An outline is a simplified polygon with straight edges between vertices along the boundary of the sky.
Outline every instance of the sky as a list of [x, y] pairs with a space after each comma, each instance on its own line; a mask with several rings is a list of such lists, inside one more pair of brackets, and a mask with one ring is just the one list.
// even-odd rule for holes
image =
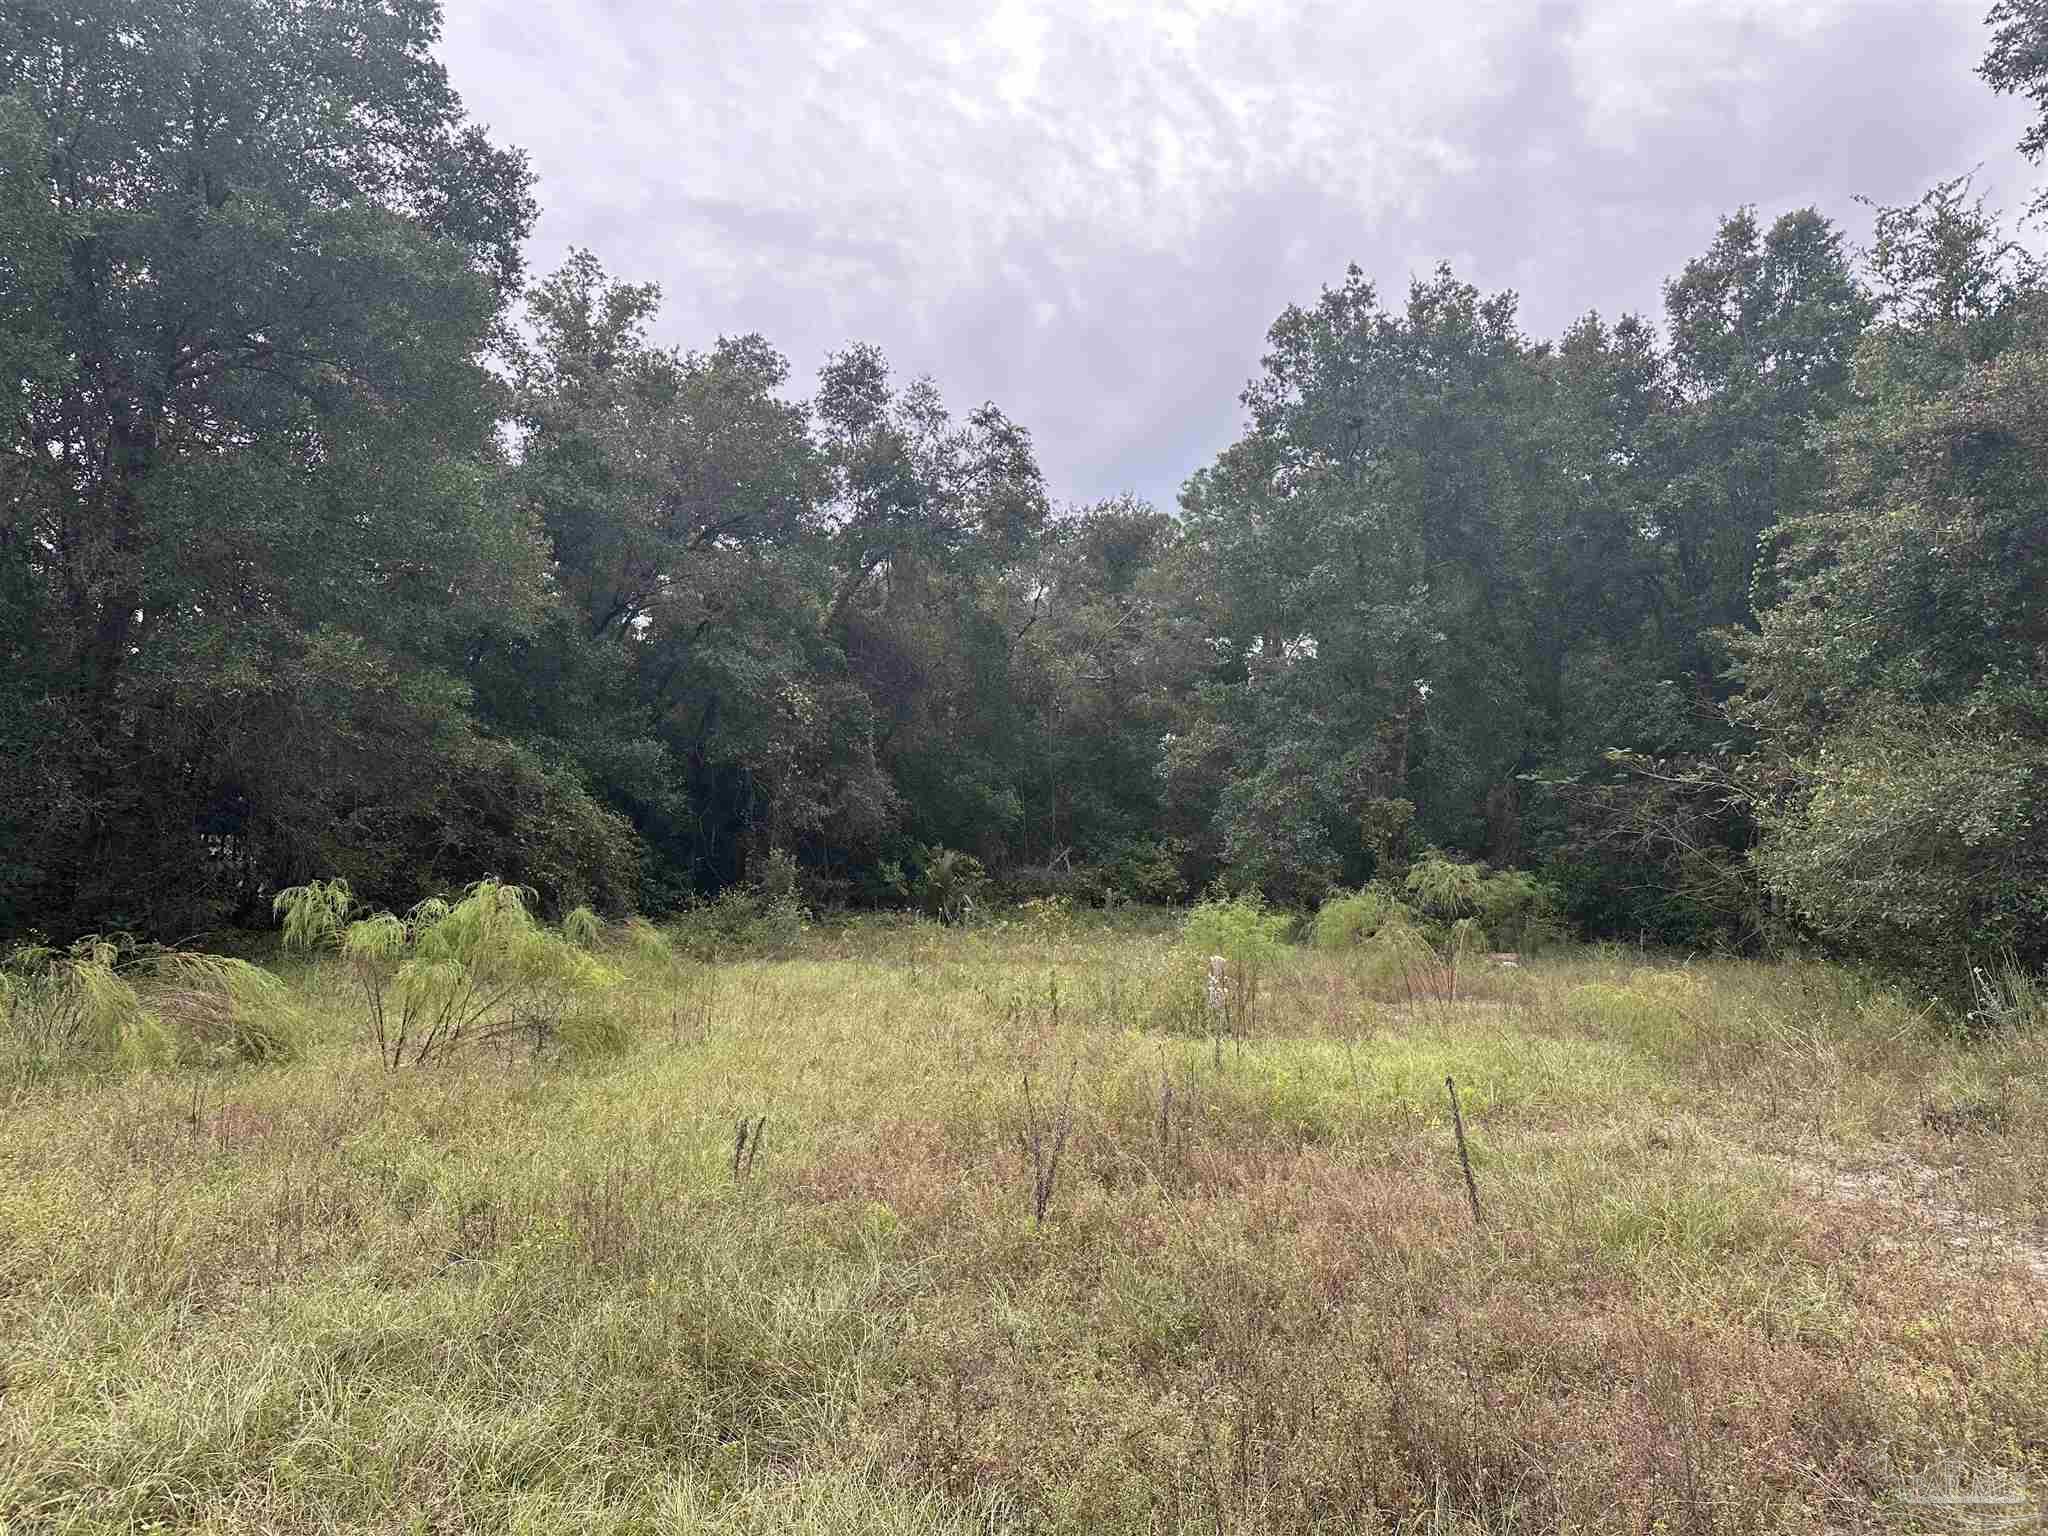
[[1584, 312], [1661, 314], [1661, 284], [1712, 241], [1720, 215], [1753, 203], [1764, 217], [1816, 205], [1860, 242], [1870, 225], [1857, 196], [1907, 203], [1938, 180], [1973, 171], [1994, 204], [2017, 211], [2042, 178], [2013, 148], [2030, 116], [2026, 104], [1994, 96], [1973, 73], [1987, 43], [1982, 0], [998, 0], [447, 0], [442, 57], [474, 117], [532, 156], [543, 211], [529, 255], [536, 275], [585, 246], [618, 278], [662, 286], [658, 342], [701, 350], [721, 336], [760, 332], [789, 358], [800, 397], [829, 353], [858, 340], [880, 344], [900, 378], [931, 375], [958, 416], [988, 399], [1031, 430], [1055, 502], [1079, 505], [1129, 490], [1171, 507], [1183, 480], [1241, 433], [1243, 390], [1275, 316], [1360, 265], [1390, 303], [1442, 260], [1483, 290], [1515, 289], [1528, 333], [1550, 338]]

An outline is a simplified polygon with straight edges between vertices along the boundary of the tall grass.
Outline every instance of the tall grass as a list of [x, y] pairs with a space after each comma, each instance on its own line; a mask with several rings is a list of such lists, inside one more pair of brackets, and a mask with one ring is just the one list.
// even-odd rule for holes
[[[815, 926], [773, 952], [706, 965], [649, 927], [550, 933], [606, 972], [610, 1047], [572, 1054], [453, 1049], [394, 1073], [367, 1046], [363, 989], [331, 938], [287, 971], [301, 1054], [208, 1067], [162, 1050], [111, 1074], [47, 1074], [12, 1090], [0, 1149], [0, 1519], [11, 1529], [1121, 1532], [1875, 1530], [1906, 1521], [1905, 1482], [1950, 1455], [2048, 1488], [2048, 1284], [2026, 1261], [2048, 1227], [2048, 1040], [2018, 1027], [1963, 1040], [1905, 1000], [1828, 969], [1564, 951], [1488, 979], [1483, 1001], [1388, 1007], [1367, 948], [1268, 950], [1249, 1032], [1226, 1054], [1184, 1023], [1200, 974], [1171, 922], [1119, 913], [1115, 930], [1062, 913], [944, 928], [934, 921]], [[1486, 1224], [1473, 1229], [1444, 1085], [1454, 1076]], [[1920, 1106], [1987, 1101], [2002, 1113], [1943, 1131]], [[159, 979], [128, 972], [143, 1010]]]
[[296, 1004], [274, 976], [242, 960], [139, 944], [125, 936], [89, 936], [63, 948], [39, 944], [20, 945], [0, 958], [0, 1081], [27, 1083], [69, 1071], [102, 1071], [160, 1064], [217, 1065], [291, 1059], [301, 1046], [302, 1024]]
[[457, 900], [425, 900], [402, 917], [383, 911], [361, 911], [345, 881], [316, 882], [282, 891], [275, 899], [288, 952], [339, 954], [359, 992], [370, 1037], [386, 1067], [420, 1066], [470, 1046], [529, 1039], [536, 1051], [559, 1032], [574, 1008], [607, 988], [615, 978], [585, 948], [600, 931], [594, 916], [579, 909], [558, 932], [540, 923], [529, 909], [530, 893], [489, 878], [473, 884]]

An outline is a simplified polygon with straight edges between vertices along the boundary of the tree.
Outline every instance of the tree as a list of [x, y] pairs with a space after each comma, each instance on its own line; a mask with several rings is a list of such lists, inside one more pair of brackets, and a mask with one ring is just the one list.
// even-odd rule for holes
[[[2037, 166], [2048, 151], [2048, 4], [2041, 0], [1997, 0], [1986, 17], [1993, 39], [1977, 71], [1999, 95], [2023, 95], [2035, 105], [2037, 119], [2024, 133], [2017, 147]], [[2037, 214], [2048, 208], [2048, 188], [2037, 194], [2028, 212]]]
[[817, 625], [824, 606], [827, 471], [806, 408], [783, 397], [788, 364], [758, 336], [722, 340], [707, 354], [657, 347], [647, 337], [660, 305], [656, 288], [613, 281], [590, 252], [577, 252], [527, 296], [532, 341], [515, 350], [513, 404], [520, 450], [507, 487], [547, 534], [553, 604], [545, 631], [496, 643], [477, 663], [480, 690], [491, 719], [576, 761], [593, 789], [630, 818], [648, 848], [642, 899], [658, 909], [739, 878], [748, 853], [783, 846], [833, 818], [857, 826], [859, 805], [888, 800], [861, 725], [865, 701], [818, 676], [830, 664]]
[[[455, 672], [480, 629], [530, 623], [543, 607], [539, 547], [518, 508], [490, 493], [498, 392], [484, 363], [534, 213], [525, 161], [470, 124], [430, 50], [440, 30], [433, 0], [60, 0], [0, 12], [0, 142], [6, 169], [0, 204], [0, 353], [14, 373], [0, 455], [13, 626], [38, 660], [0, 716], [31, 760], [41, 818], [9, 873], [11, 902], [63, 924], [199, 927], [259, 901], [263, 885], [304, 873], [311, 857], [396, 869], [388, 839], [429, 811], [470, 757]], [[389, 686], [441, 723], [421, 737], [436, 746], [372, 786], [330, 776], [377, 757]], [[517, 838], [478, 850], [506, 878], [520, 878]], [[309, 691], [333, 701], [333, 713], [307, 708]]]
[[1356, 268], [1312, 309], [1289, 308], [1272, 327], [1263, 374], [1244, 395], [1252, 420], [1245, 438], [1191, 480], [1185, 495], [1195, 599], [1211, 618], [1221, 666], [1203, 697], [1218, 716], [1215, 730], [1184, 733], [1169, 769], [1184, 794], [1213, 796], [1225, 858], [1260, 870], [1258, 881], [1272, 896], [1310, 900], [1329, 881], [1368, 873], [1360, 819], [1374, 801], [1413, 802], [1424, 836], [1465, 846], [1485, 846], [1489, 792], [1511, 776], [1532, 739], [1531, 655], [1541, 604], [1531, 584], [1549, 542], [1540, 522], [1557, 508], [1539, 489], [1552, 473], [1527, 427], [1536, 358], [1517, 328], [1513, 295], [1485, 297], [1444, 270], [1413, 286], [1403, 311], [1390, 314]]
[[[1016, 683], [1034, 717], [1032, 773], [1025, 786], [1028, 856], [1039, 863], [1101, 865], [1102, 879], [1126, 883], [1137, 868], [1172, 861], [1161, 840], [1164, 813], [1161, 742], [1184, 718], [1188, 691], [1208, 655], [1179, 614], [1174, 568], [1182, 543], [1175, 518], [1128, 494], [1071, 513], [1048, 525], [1042, 557], [1019, 577], [1012, 603]], [[1141, 881], [1156, 892], [1158, 876]]]
[[1765, 227], [1750, 208], [1724, 218], [1710, 248], [1665, 286], [1669, 352], [1654, 353], [1640, 324], [1604, 350], [1597, 332], [1569, 337], [1559, 356], [1560, 419], [1568, 423], [1569, 479], [1586, 488], [1564, 524], [1576, 559], [1558, 611], [1567, 620], [1554, 749], [1535, 773], [1536, 844], [1549, 854], [1572, 915], [1591, 930], [1652, 935], [1687, 944], [1755, 938], [1759, 902], [1743, 861], [1756, 833], [1742, 798], [1723, 783], [1727, 755], [1745, 739], [1725, 713], [1734, 687], [1719, 630], [1753, 623], [1754, 586], [1768, 530], [1816, 503], [1825, 471], [1813, 434], [1849, 401], [1850, 357], [1871, 311], [1836, 229], [1812, 209], [1786, 214]]
[[1030, 774], [1032, 716], [1020, 697], [1015, 638], [1029, 618], [1014, 612], [1017, 575], [1030, 567], [1049, 510], [1030, 434], [989, 403], [956, 422], [928, 378], [898, 389], [879, 350], [860, 345], [827, 360], [812, 407], [832, 479], [827, 544], [834, 588], [822, 624], [872, 713], [875, 750], [905, 811], [901, 833], [915, 842], [970, 850], [992, 870], [1010, 863], [1024, 833], [1024, 781]]
[[1736, 712], [1761, 743], [1751, 771], [1763, 836], [1754, 863], [1787, 915], [1833, 947], [1954, 985], [1962, 955], [2005, 946], [2033, 965], [2048, 959], [2048, 825], [2038, 813], [2048, 784], [2048, 528], [2048, 291], [2034, 262], [2008, 242], [1962, 183], [1947, 184], [1913, 207], [1880, 210], [1871, 266], [1879, 317], [1856, 358], [1857, 405], [1825, 433], [1828, 491], [1817, 506], [1773, 531], [1777, 552], [1758, 632], [1729, 635], [1743, 688]]

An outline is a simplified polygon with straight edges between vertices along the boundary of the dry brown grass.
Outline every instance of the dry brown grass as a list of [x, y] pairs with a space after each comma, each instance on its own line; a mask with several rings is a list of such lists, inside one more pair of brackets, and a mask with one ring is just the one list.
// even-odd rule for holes
[[[1162, 935], [1032, 930], [825, 936], [804, 957], [632, 975], [639, 1045], [625, 1057], [547, 1065], [485, 1053], [419, 1074], [379, 1070], [312, 975], [296, 988], [326, 1034], [296, 1065], [64, 1081], [18, 1097], [0, 1128], [0, 1513], [10, 1530], [216, 1530], [1812, 1532], [1912, 1529], [1903, 1481], [1949, 1453], [2028, 1478], [2048, 1497], [2048, 1281], [2037, 1269], [2048, 1108], [2041, 1040], [2017, 1036], [1961, 1046], [1901, 1001], [1810, 966], [1668, 965], [1626, 953], [1574, 953], [1494, 975], [1473, 1001], [1401, 994], [1341, 959], [1297, 953], [1270, 976], [1243, 1039], [1218, 1052], [1173, 987], [1200, 988]], [[1031, 1073], [1042, 1129], [1073, 1063], [1072, 1131], [1039, 1224], [1021, 1080]], [[1470, 1221], [1442, 1084], [1457, 1077], [1486, 1226]], [[744, 1177], [732, 1171], [736, 1122], [769, 1124]], [[1927, 1118], [1926, 1103], [1996, 1103], [1997, 1116]]]

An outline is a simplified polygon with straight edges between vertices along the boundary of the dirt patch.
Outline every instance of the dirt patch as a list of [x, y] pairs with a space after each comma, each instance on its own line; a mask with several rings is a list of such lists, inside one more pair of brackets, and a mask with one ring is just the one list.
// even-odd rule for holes
[[1917, 1226], [1925, 1235], [1960, 1255], [1985, 1254], [2019, 1265], [2044, 1285], [2048, 1285], [2048, 1243], [2006, 1221], [1970, 1210], [1958, 1176], [1928, 1165], [1904, 1153], [1894, 1153], [1881, 1163], [1859, 1168], [1840, 1168], [1810, 1159], [1792, 1158], [1789, 1168], [1795, 1183], [1808, 1193], [1838, 1204], [1879, 1207]]

